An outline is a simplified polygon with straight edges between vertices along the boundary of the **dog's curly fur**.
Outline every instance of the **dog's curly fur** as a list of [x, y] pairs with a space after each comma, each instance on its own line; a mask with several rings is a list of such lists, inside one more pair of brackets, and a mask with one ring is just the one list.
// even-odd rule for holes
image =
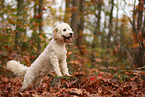
[[[29, 85], [33, 85], [34, 87], [38, 87], [41, 83], [42, 79], [48, 74], [51, 69], [53, 69], [55, 72], [57, 76], [61, 76], [65, 75], [69, 76], [70, 75], [68, 71], [66, 59], [67, 58], [66, 55], [67, 51], [65, 47], [65, 45], [68, 41], [69, 42], [73, 35], [73, 32], [69, 25], [66, 23], [61, 23], [63, 24], [59, 24], [54, 28], [53, 33], [53, 37], [49, 44], [47, 46], [44, 50], [39, 56], [31, 65], [32, 66], [28, 67], [24, 65], [19, 63], [19, 62], [12, 60], [7, 63], [7, 68], [11, 70], [14, 74], [19, 76], [24, 77], [24, 79], [22, 87], [20, 91], [24, 91]], [[61, 72], [59, 67], [59, 63], [61, 65], [62, 73]]]

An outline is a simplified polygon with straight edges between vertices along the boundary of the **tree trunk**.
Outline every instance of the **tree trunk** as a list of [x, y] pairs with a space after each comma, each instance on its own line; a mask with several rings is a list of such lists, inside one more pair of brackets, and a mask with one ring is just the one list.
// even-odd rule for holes
[[[144, 60], [144, 49], [143, 38], [142, 34], [143, 36], [144, 31], [142, 30], [144, 29], [143, 26], [143, 7], [144, 9], [143, 5], [144, 7], [144, 2], [141, 1], [143, 0], [139, 0], [138, 16], [137, 27], [137, 32], [136, 33], [138, 34], [136, 34], [139, 45], [139, 47], [136, 53], [135, 58], [135, 64], [140, 67], [144, 66], [145, 65]], [[140, 35], [141, 33], [142, 35]]]
[[[107, 28], [106, 24], [106, 20], [104, 20], [104, 27], [102, 32], [101, 43], [101, 47], [103, 50], [106, 46], [105, 45], [105, 37], [104, 36], [106, 32], [105, 29]], [[104, 18], [106, 18], [106, 13], [105, 16]]]
[[32, 18], [31, 23], [32, 27], [31, 27], [33, 31], [31, 39], [33, 42], [33, 46], [35, 43], [35, 47], [36, 46], [38, 42], [37, 37], [38, 36], [37, 29], [37, 25], [36, 27], [35, 23], [37, 19], [36, 20], [37, 8], [37, 4], [35, 2], [34, 7], [34, 11], [33, 20]]
[[38, 15], [41, 17], [38, 19], [39, 23], [39, 28], [38, 41], [38, 52], [41, 52], [41, 41], [40, 36], [42, 32], [42, 10], [43, 4], [43, 0], [39, 0], [39, 4]]
[[[95, 56], [94, 55], [95, 49], [98, 43], [98, 36], [97, 38], [99, 31], [100, 33], [100, 27], [101, 15], [102, 7], [102, 3], [98, 2], [97, 3], [97, 7], [96, 7], [94, 12], [97, 19], [95, 30], [93, 34], [94, 34], [94, 40], [92, 44], [92, 59], [91, 57], [92, 69], [94, 66], [95, 61], [94, 60]], [[98, 9], [98, 14], [96, 14], [96, 10]]]
[[142, 35], [145, 40], [145, 14], [144, 17], [144, 22], [143, 24]]
[[[119, 12], [119, 8], [117, 7], [117, 11], [116, 18], [115, 31], [115, 33], [118, 35], [119, 34], [118, 27], [119, 29], [118, 24], [118, 18], [119, 20], [118, 16]], [[113, 37], [117, 39], [119, 37]], [[117, 5], [118, 7], [118, 0], [117, 1]], [[121, 37], [120, 39], [120, 44], [121, 42]], [[121, 34], [121, 33], [120, 32], [120, 34]]]
[[78, 35], [77, 30], [78, 30], [79, 16], [79, 8], [80, 0], [73, 0], [72, 3], [72, 7], [73, 5], [72, 11], [71, 24], [72, 29], [74, 33], [74, 39], [75, 37], [74, 42], [75, 44], [76, 42], [76, 40], [75, 40]]
[[137, 6], [135, 6], [136, 0], [134, 0], [134, 4], [133, 13], [133, 19], [132, 28], [134, 35], [136, 31], [136, 30], [135, 23], [136, 25], [135, 21], [136, 9], [135, 7]]
[[15, 48], [18, 49], [16, 48], [21, 47], [22, 38], [23, 28], [22, 19], [23, 21], [23, 6], [24, 0], [17, 0], [18, 4], [17, 2], [17, 17], [18, 15], [17, 21], [15, 35]]
[[[3, 9], [5, 8], [4, 4], [4, 0], [1, 0], [0, 3], [0, 9], [2, 9], [2, 10], [0, 13], [0, 18], [2, 19], [2, 24], [1, 22], [2, 27], [3, 29], [4, 28], [4, 24], [3, 23], [4, 23], [4, 19], [3, 14], [4, 16], [4, 10]], [[1, 32], [1, 33], [5, 33], [5, 32], [2, 28]], [[2, 43], [3, 43], [3, 42], [2, 41]]]
[[112, 26], [113, 14], [114, 2], [114, 0], [111, 0], [111, 7], [109, 20], [109, 27], [108, 40], [108, 47], [110, 47], [110, 41], [112, 40], [110, 40], [112, 33], [113, 29], [112, 31]]
[[78, 29], [77, 34], [78, 32], [76, 39], [76, 45], [79, 49], [80, 54], [83, 55], [85, 54], [85, 50], [84, 52], [85, 46], [83, 44], [83, 36], [84, 22], [84, 5], [83, 5], [85, 1], [86, 0], [80, 0], [80, 9], [79, 7], [80, 16], [79, 14], [80, 20], [78, 25]]
[[69, 23], [69, 19], [70, 9], [69, 11], [70, 7], [71, 0], [65, 0], [66, 2], [66, 8], [65, 12], [64, 21], [65, 23]]

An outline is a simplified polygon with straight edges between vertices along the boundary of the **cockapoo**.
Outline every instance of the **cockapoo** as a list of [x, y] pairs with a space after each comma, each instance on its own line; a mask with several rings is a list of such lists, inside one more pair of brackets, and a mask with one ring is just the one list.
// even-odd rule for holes
[[[38, 57], [31, 65], [32, 66], [28, 67], [24, 65], [19, 62], [12, 60], [7, 63], [7, 69], [9, 69], [16, 75], [21, 76], [19, 77], [24, 77], [24, 79], [22, 87], [20, 91], [24, 91], [29, 85], [33, 85], [34, 87], [38, 87], [41, 83], [42, 79], [48, 74], [51, 69], [53, 69], [55, 72], [57, 76], [61, 76], [65, 75], [70, 76], [69, 72], [68, 71], [66, 59], [67, 59], [66, 52], [67, 54], [66, 46], [65, 48], [66, 43], [70, 42], [73, 36], [73, 32], [70, 26], [66, 23], [61, 23], [56, 26], [53, 31], [53, 37], [52, 39], [44, 50]], [[59, 65], [60, 63], [61, 69], [60, 71]], [[62, 69], [62, 74], [61, 72]]]

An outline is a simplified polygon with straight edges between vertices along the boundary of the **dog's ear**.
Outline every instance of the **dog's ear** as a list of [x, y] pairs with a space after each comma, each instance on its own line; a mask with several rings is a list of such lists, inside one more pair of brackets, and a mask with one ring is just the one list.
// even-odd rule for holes
[[58, 33], [58, 29], [56, 28], [54, 28], [53, 32], [53, 36], [56, 41], [58, 39], [57, 35], [58, 37], [57, 33], [58, 35], [57, 31]]
[[53, 31], [53, 33], [57, 33], [58, 29], [56, 28], [54, 28]]

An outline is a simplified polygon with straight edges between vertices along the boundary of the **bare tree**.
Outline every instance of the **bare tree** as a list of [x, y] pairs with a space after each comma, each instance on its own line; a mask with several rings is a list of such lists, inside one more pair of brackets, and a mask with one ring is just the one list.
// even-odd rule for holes
[[113, 14], [114, 4], [114, 0], [111, 0], [111, 7], [109, 19], [109, 27], [108, 40], [107, 38], [108, 42], [108, 47], [110, 47], [110, 40], [112, 33], [113, 29], [112, 31], [112, 27], [113, 23], [112, 25], [113, 21], [112, 23], [113, 18]]
[[[118, 30], [119, 26], [118, 28], [118, 21], [119, 17], [118, 19], [119, 12], [119, 8], [117, 7], [117, 11], [116, 18], [115, 29], [115, 33], [119, 34], [117, 33], [119, 33]], [[117, 5], [118, 7], [118, 0], [117, 1]]]
[[[139, 0], [138, 8], [137, 11], [138, 15], [137, 24], [137, 31], [135, 31], [135, 33], [137, 38], [138, 44], [139, 42], [139, 47], [135, 55], [135, 64], [139, 66], [144, 66], [145, 65], [144, 60], [144, 47], [143, 40], [143, 36], [145, 32], [144, 33], [143, 20], [143, 10], [144, 6], [143, 8], [145, 1], [141, 0]], [[140, 35], [141, 34], [143, 35]]]
[[[97, 45], [98, 41], [98, 37], [97, 39], [98, 33], [100, 33], [100, 26], [101, 16], [102, 6], [102, 2], [100, 2], [96, 0], [96, 4], [94, 12], [95, 15], [97, 20], [96, 23], [95, 29], [93, 35], [94, 33], [94, 40], [92, 44], [92, 56], [91, 60], [92, 66], [93, 68], [94, 58], [95, 56], [94, 55], [95, 49]], [[98, 12], [99, 13], [96, 13], [96, 9]]]

